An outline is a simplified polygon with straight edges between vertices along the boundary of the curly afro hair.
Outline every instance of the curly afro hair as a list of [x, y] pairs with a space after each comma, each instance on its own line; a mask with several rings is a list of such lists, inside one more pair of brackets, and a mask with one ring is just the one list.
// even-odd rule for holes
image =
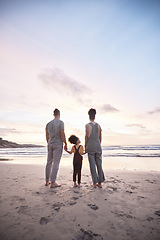
[[68, 141], [72, 144], [76, 144], [78, 139], [80, 139], [74, 135], [71, 135], [68, 139]]

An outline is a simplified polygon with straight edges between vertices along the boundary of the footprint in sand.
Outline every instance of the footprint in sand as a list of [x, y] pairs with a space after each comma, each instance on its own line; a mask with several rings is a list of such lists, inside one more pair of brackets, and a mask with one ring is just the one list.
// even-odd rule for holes
[[155, 210], [155, 214], [159, 216], [160, 218], [160, 210], [156, 211]]
[[73, 197], [73, 200], [78, 200], [80, 198], [76, 197]]
[[138, 189], [138, 187], [136, 186], [131, 186], [132, 191], [133, 190]]
[[16, 182], [18, 182], [18, 179], [16, 178], [12, 179]]
[[133, 192], [132, 191], [128, 191], [127, 189], [126, 193], [133, 194]]
[[147, 221], [153, 221], [155, 219], [153, 217], [149, 217], [148, 216]]
[[39, 222], [41, 225], [45, 225], [51, 220], [49, 218], [43, 217], [42, 217]]
[[94, 233], [93, 232], [88, 230], [88, 231], [85, 230], [81, 228], [77, 235], [76, 234], [75, 238], [72, 239], [75, 240], [92, 240], [96, 239], [99, 240], [103, 240], [103, 239], [100, 234]]
[[113, 191], [117, 191], [117, 187], [115, 187], [109, 186], [108, 188], [112, 189]]
[[76, 203], [76, 201], [72, 201], [67, 204], [69, 205], [75, 205]]
[[145, 180], [145, 181], [152, 184], [156, 184], [156, 180], [150, 180], [149, 179]]
[[20, 206], [19, 211], [18, 209], [18, 213], [22, 214], [20, 213], [25, 214], [28, 212], [28, 207], [29, 209], [28, 205], [24, 206]]
[[74, 190], [74, 193], [79, 193], [81, 192], [77, 189], [81, 189], [79, 188], [76, 189], [78, 190]]
[[119, 183], [124, 182], [120, 180], [113, 177], [110, 177], [109, 180], [106, 180], [105, 183], [117, 183], [115, 184]]
[[25, 198], [19, 198], [20, 203], [21, 202], [25, 201]]
[[115, 214], [115, 216], [120, 217], [133, 218], [133, 216], [127, 213], [125, 213], [122, 211], [120, 212], [111, 212]]
[[139, 200], [147, 198], [143, 196], [138, 196], [137, 199]]
[[98, 210], [100, 208], [94, 204], [87, 204], [87, 206], [88, 206], [93, 210]]
[[62, 206], [66, 206], [62, 203], [58, 203], [60, 202], [53, 204], [52, 206], [54, 210], [59, 211]]

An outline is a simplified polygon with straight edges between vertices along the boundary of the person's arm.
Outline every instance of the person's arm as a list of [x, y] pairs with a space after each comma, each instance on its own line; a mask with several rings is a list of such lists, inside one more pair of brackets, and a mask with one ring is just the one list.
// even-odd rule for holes
[[73, 146], [71, 150], [71, 151], [66, 150], [66, 152], [68, 152], [70, 154], [74, 153], [74, 151]]
[[100, 126], [99, 127], [99, 134], [100, 144], [102, 141], [102, 130]]
[[84, 149], [82, 145], [81, 144], [80, 150], [80, 154], [83, 155], [87, 152], [84, 152]]
[[67, 151], [67, 145], [66, 138], [64, 130], [60, 130], [60, 136], [62, 140], [62, 141], [65, 145], [64, 146], [64, 150]]
[[75, 151], [73, 146], [71, 149], [71, 151], [66, 150], [66, 152], [68, 152], [70, 154], [74, 153]]
[[67, 153], [72, 154], [72, 151], [65, 150], [67, 151], [65, 152], [69, 152]]
[[102, 141], [102, 130], [100, 130], [99, 138], [100, 140], [100, 144]]
[[88, 139], [88, 137], [89, 133], [88, 135], [87, 125], [85, 128], [85, 154], [86, 152], [86, 146]]
[[49, 134], [47, 128], [46, 131], [46, 140], [48, 144], [49, 138]]

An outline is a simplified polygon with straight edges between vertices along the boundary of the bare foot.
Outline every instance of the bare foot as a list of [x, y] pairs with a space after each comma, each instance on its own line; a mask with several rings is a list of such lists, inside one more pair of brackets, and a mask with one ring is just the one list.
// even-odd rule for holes
[[46, 181], [45, 186], [48, 186], [50, 183], [50, 181]]
[[55, 183], [57, 182], [51, 182], [51, 184], [50, 188], [62, 187], [60, 186], [62, 185]]
[[77, 187], [77, 185], [75, 181], [74, 183], [74, 187]]
[[100, 188], [102, 188], [102, 187], [101, 183], [99, 183], [96, 185]]
[[80, 186], [82, 185], [78, 184], [78, 188], [82, 187]]

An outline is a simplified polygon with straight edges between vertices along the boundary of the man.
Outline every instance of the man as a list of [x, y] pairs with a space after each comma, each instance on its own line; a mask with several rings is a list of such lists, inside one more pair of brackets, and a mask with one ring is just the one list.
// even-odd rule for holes
[[98, 187], [102, 188], [102, 187], [101, 183], [105, 180], [104, 175], [102, 168], [102, 150], [101, 146], [102, 132], [100, 125], [93, 120], [95, 120], [96, 110], [91, 108], [88, 112], [90, 121], [90, 123], [86, 124], [85, 141], [85, 152], [87, 152], [89, 161], [91, 174], [93, 183], [92, 187]]
[[63, 121], [60, 120], [60, 111], [57, 109], [55, 109], [54, 112], [54, 119], [47, 124], [46, 127], [46, 140], [48, 144], [48, 155], [46, 167], [46, 182], [45, 186], [48, 186], [50, 183], [50, 179], [51, 181], [51, 188], [58, 187], [62, 186], [56, 183], [56, 179], [59, 167], [60, 160], [62, 155], [63, 147], [63, 143], [65, 144], [64, 147], [65, 150], [67, 150], [67, 146], [65, 134], [64, 129], [64, 125]]

